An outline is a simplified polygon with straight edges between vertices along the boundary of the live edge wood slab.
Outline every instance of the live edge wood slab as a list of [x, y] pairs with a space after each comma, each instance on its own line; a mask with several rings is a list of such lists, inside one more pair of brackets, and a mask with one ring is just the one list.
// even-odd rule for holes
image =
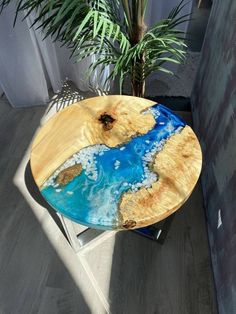
[[183, 121], [166, 107], [145, 99], [128, 96], [103, 96], [87, 99], [70, 106], [55, 115], [40, 129], [35, 138], [32, 145], [30, 162], [33, 176], [42, 194], [49, 204], [62, 214], [75, 221], [93, 228], [110, 229], [131, 229], [138, 228], [153, 224], [165, 218], [177, 210], [189, 197], [199, 177], [202, 163], [202, 155], [198, 140], [192, 129]]

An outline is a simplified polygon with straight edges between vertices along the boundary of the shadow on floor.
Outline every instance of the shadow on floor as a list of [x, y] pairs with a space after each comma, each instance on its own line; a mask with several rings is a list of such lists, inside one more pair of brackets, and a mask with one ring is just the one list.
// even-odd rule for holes
[[117, 232], [114, 248], [110, 281], [109, 296], [111, 311], [112, 314], [128, 314], [133, 313], [138, 314], [145, 313], [154, 314], [158, 313], [163, 314], [183, 314], [196, 313], [213, 314], [217, 313], [214, 287], [204, 214], [201, 197], [201, 190], [198, 186], [194, 191], [192, 195], [185, 205], [177, 212], [164, 245], [160, 245], [145, 238], [140, 237], [133, 233]]
[[57, 214], [55, 210], [49, 205], [43, 197], [37, 185], [36, 184], [31, 171], [30, 162], [28, 162], [25, 171], [25, 178], [24, 176], [26, 186], [30, 194], [37, 203], [45, 208], [46, 208], [50, 215], [56, 223], [57, 225], [60, 229], [64, 236], [68, 239], [60, 219]]
[[0, 123], [1, 127], [0, 138], [1, 147], [0, 164], [1, 174], [0, 197], [0, 303], [0, 313], [5, 314], [12, 313], [10, 314], [42, 313], [40, 314], [59, 313], [64, 314], [71, 313], [75, 314], [79, 313], [90, 314], [90, 310], [80, 290], [69, 272], [48, 239], [43, 230], [41, 225], [33, 213], [32, 209], [14, 184], [13, 179], [43, 114], [46, 107], [41, 107], [26, 109], [13, 109], [7, 104], [1, 103], [0, 110]]

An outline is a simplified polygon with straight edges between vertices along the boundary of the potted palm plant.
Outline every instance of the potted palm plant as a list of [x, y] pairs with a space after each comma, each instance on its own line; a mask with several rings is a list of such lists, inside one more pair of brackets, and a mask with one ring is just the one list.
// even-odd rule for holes
[[[113, 80], [118, 76], [121, 92], [124, 79], [128, 76], [130, 79], [133, 95], [143, 97], [145, 90], [145, 81], [148, 76], [155, 71], [162, 71], [170, 74], [174, 74], [164, 66], [169, 62], [180, 64], [184, 60], [186, 51], [186, 45], [184, 39], [184, 33], [176, 27], [190, 19], [187, 14], [180, 16], [181, 11], [185, 5], [182, 0], [170, 13], [166, 19], [160, 21], [148, 28], [145, 24], [145, 12], [149, 2], [148, 0], [52, 0], [45, 1], [43, 0], [18, 0], [16, 8], [16, 19], [19, 11], [24, 11], [25, 17], [29, 16], [32, 12], [36, 12], [33, 25], [41, 28], [46, 37], [51, 36], [55, 40], [59, 41], [71, 49], [71, 55], [75, 56], [78, 62], [92, 55], [96, 55], [96, 62], [90, 64], [90, 74], [98, 67], [102, 73], [108, 65], [110, 68], [110, 74], [106, 80]], [[0, 6], [1, 10], [12, 1], [10, 0], [0, 0]]]

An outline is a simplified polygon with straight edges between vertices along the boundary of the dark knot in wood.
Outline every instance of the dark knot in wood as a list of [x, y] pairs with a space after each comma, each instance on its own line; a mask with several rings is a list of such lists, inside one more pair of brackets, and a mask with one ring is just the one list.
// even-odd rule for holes
[[123, 225], [123, 227], [127, 229], [134, 228], [136, 225], [136, 221], [132, 220], [126, 220]]
[[103, 124], [103, 127], [105, 131], [109, 130], [113, 128], [113, 124], [115, 121], [115, 119], [110, 115], [105, 112], [106, 113], [101, 114], [98, 120]]

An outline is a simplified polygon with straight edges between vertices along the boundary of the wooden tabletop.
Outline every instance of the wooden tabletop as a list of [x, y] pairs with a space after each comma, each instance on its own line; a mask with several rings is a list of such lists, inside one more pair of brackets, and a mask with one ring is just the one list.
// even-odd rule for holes
[[202, 160], [201, 149], [197, 138], [192, 129], [180, 118], [167, 108], [145, 99], [128, 96], [103, 96], [84, 100], [68, 107], [55, 115], [39, 130], [32, 144], [30, 164], [35, 181], [47, 202], [59, 212], [76, 222], [95, 228], [108, 229], [130, 229], [143, 227], [152, 224], [165, 218], [177, 210], [189, 197], [200, 175]]

